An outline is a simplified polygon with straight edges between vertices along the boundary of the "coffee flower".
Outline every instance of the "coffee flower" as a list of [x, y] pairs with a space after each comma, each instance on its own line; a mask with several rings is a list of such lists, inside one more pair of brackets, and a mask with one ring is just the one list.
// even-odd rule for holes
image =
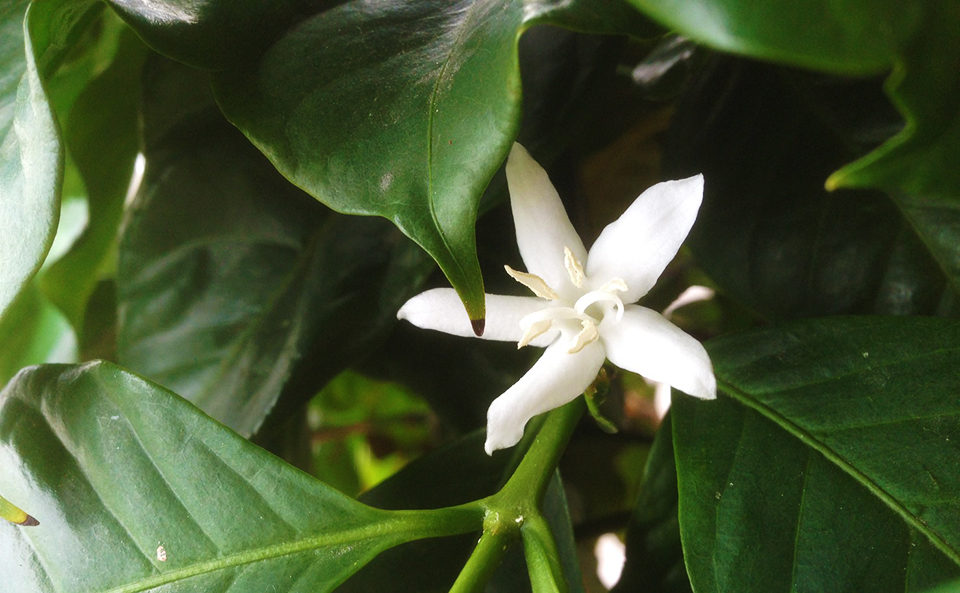
[[[651, 289], [690, 231], [702, 201], [703, 176], [660, 183], [643, 192], [618, 220], [607, 226], [587, 253], [547, 175], [520, 144], [514, 144], [507, 163], [506, 172], [519, 249], [527, 272], [505, 266], [507, 273], [536, 295], [527, 297], [486, 295], [486, 322], [482, 339], [517, 341], [519, 348], [528, 345], [546, 348], [544, 354], [524, 376], [491, 404], [487, 414], [486, 453], [517, 444], [529, 419], [570, 402], [590, 386], [607, 358], [615, 365], [703, 399], [716, 398], [716, 384], [709, 357], [701, 344], [655, 311], [633, 304]], [[407, 301], [397, 315], [420, 327], [467, 337], [475, 333], [454, 289], [431, 289]]]

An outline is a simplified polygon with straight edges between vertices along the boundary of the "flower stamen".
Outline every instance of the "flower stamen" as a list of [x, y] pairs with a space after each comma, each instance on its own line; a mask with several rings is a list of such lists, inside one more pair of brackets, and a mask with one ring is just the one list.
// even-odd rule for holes
[[565, 246], [564, 249], [564, 263], [567, 271], [572, 283], [578, 288], [582, 288], [583, 281], [585, 274], [583, 266], [576, 258], [570, 249]]
[[599, 336], [599, 332], [594, 322], [589, 319], [583, 319], [581, 322], [582, 329], [576, 337], [573, 345], [567, 352], [573, 354], [579, 352], [586, 346], [598, 340]]
[[559, 300], [560, 297], [543, 279], [536, 275], [515, 270], [508, 265], [503, 266], [507, 273], [514, 279], [532, 291], [537, 296], [549, 300]]

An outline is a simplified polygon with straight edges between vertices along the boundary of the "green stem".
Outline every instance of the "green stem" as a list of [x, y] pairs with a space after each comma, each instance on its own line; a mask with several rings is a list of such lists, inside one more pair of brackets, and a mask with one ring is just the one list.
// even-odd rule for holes
[[549, 412], [533, 443], [516, 470], [502, 490], [490, 499], [505, 498], [521, 504], [519, 506], [525, 507], [531, 502], [534, 509], [538, 508], [568, 441], [584, 410], [583, 398], [578, 398], [568, 404]]
[[544, 517], [538, 512], [530, 515], [526, 518], [522, 530], [524, 549], [532, 586], [534, 593], [567, 593], [568, 587], [556, 542], [549, 525]]
[[496, 570], [514, 538], [512, 533], [493, 529], [489, 530], [485, 528], [477, 545], [451, 589], [449, 593], [478, 593], [483, 591]]

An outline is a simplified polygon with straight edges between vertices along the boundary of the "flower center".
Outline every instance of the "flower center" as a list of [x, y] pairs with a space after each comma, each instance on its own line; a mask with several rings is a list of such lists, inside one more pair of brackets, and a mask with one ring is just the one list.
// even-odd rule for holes
[[[612, 279], [599, 288], [582, 294], [571, 306], [563, 299], [539, 276], [514, 270], [509, 266], [505, 266], [507, 273], [539, 297], [563, 304], [548, 307], [525, 316], [520, 321], [520, 326], [524, 333], [518, 344], [518, 348], [524, 347], [537, 337], [550, 330], [555, 322], [569, 326], [569, 321], [579, 321], [580, 329], [573, 338], [568, 352], [572, 354], [578, 352], [599, 338], [598, 326], [612, 306], [616, 316], [615, 323], [621, 321], [624, 311], [624, 303], [617, 293], [628, 291], [627, 285], [620, 277]], [[564, 247], [564, 261], [571, 283], [578, 288], [582, 288], [585, 276], [584, 269], [569, 248]]]

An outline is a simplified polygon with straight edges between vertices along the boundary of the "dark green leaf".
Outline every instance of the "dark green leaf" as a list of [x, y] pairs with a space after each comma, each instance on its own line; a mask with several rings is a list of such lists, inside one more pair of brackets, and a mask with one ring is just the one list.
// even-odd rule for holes
[[67, 148], [83, 180], [87, 195], [89, 223], [68, 253], [44, 272], [42, 286], [48, 298], [67, 315], [76, 330], [82, 333], [86, 305], [97, 284], [104, 262], [114, 245], [135, 158], [140, 146], [138, 113], [140, 72], [145, 54], [145, 47], [127, 28], [121, 32], [116, 55], [111, 65], [85, 88], [72, 107], [65, 130]]
[[284, 27], [302, 15], [305, 10], [320, 10], [327, 6], [336, 4], [338, 0], [281, 0], [233, 2], [218, 0], [167, 0], [144, 2], [131, 2], [127, 0], [108, 0], [108, 4], [155, 50], [178, 61], [200, 68], [219, 69], [254, 58], [282, 33]]
[[383, 549], [419, 537], [449, 533], [449, 529], [428, 527], [414, 514], [397, 514], [368, 507], [344, 496], [259, 449], [175, 395], [105, 362], [76, 366], [43, 366], [19, 375], [0, 396], [0, 441], [9, 463], [0, 478], [3, 491], [18, 501], [26, 501], [42, 526], [31, 534], [13, 525], [0, 525], [0, 573], [22, 593], [154, 590], [256, 592], [330, 591]]
[[626, 536], [626, 560], [621, 577], [613, 591], [617, 593], [629, 593], [635, 591], [654, 591], [666, 593], [688, 593], [692, 591], [683, 558], [678, 517], [677, 471], [674, 459], [673, 436], [671, 416], [667, 415], [661, 425], [648, 458], [641, 491], [632, 513]]
[[960, 201], [946, 198], [931, 198], [894, 193], [894, 199], [900, 208], [903, 215], [923, 241], [925, 245], [949, 280], [955, 293], [960, 294]]
[[960, 422], [960, 372], [960, 323], [929, 318], [870, 317], [816, 320], [717, 340], [708, 345], [722, 389], [730, 395], [713, 402], [699, 402], [682, 395], [674, 398], [674, 437], [679, 478], [681, 532], [692, 583], [698, 591], [755, 591], [830, 590], [921, 591], [960, 574]]
[[[861, 191], [824, 191], [823, 180], [829, 171], [856, 155], [853, 146], [890, 125], [877, 88], [867, 84], [812, 77], [756, 63], [719, 58], [696, 82], [678, 107], [665, 160], [667, 177], [680, 177], [702, 171], [705, 178], [705, 199], [689, 242], [700, 265], [730, 294], [769, 317], [784, 318], [862, 312], [909, 314], [931, 314], [937, 311], [946, 289], [945, 278], [892, 201], [881, 193]], [[867, 112], [854, 125], [845, 114], [852, 102]]]
[[215, 77], [218, 100], [228, 117], [253, 140], [285, 176], [337, 211], [387, 217], [432, 255], [460, 294], [472, 319], [483, 319], [483, 286], [476, 254], [474, 226], [480, 196], [507, 153], [517, 130], [521, 93], [517, 60], [517, 36], [531, 24], [552, 22], [588, 30], [637, 30], [637, 17], [616, 3], [610, 13], [595, 11], [578, 3], [563, 7], [553, 2], [509, 0], [463, 0], [459, 2], [386, 2], [370, 5], [354, 0], [309, 16], [290, 28], [252, 65], [220, 72]]
[[956, 204], [960, 199], [960, 169], [956, 165], [960, 155], [960, 45], [956, 42], [960, 24], [960, 5], [954, 0], [944, 2], [932, 1], [913, 4], [913, 11], [923, 6], [925, 13], [910, 41], [900, 50], [895, 68], [887, 82], [887, 92], [905, 118], [907, 124], [901, 132], [872, 153], [836, 172], [827, 182], [830, 187], [881, 187], [891, 192], [922, 196], [928, 201], [948, 200]]
[[[960, 10], [956, 1], [899, 2], [895, 0], [821, 0], [800, 3], [777, 0], [764, 0], [747, 4], [736, 0], [631, 0], [639, 9], [681, 33], [715, 48], [752, 57], [840, 73], [857, 74], [878, 74], [893, 68], [887, 82], [887, 93], [906, 120], [906, 127], [876, 150], [835, 172], [826, 183], [832, 189], [840, 187], [877, 187], [894, 194], [907, 194], [931, 208], [941, 208], [944, 201], [956, 202], [960, 197], [960, 113], [960, 45], [955, 42], [960, 25]], [[935, 229], [923, 240], [947, 246]], [[945, 260], [955, 264], [958, 258], [955, 246]], [[928, 230], [918, 226], [918, 231], [924, 235]]]
[[[159, 62], [151, 70], [150, 99], [144, 113], [148, 169], [122, 238], [118, 274], [120, 315], [119, 354], [121, 362], [184, 395], [244, 436], [255, 433], [272, 410], [271, 429], [276, 429], [287, 413], [303, 405], [327, 380], [364, 356], [395, 322], [395, 312], [433, 267], [420, 251], [385, 221], [331, 214], [277, 174], [270, 164], [217, 114], [210, 101], [203, 74]], [[282, 395], [281, 408], [273, 410]]]
[[41, 81], [56, 68], [69, 45], [69, 41], [95, 13], [97, 4], [86, 1], [75, 3], [49, 0], [45, 2], [8, 2], [0, 11], [0, 109], [0, 145], [3, 149], [0, 159], [0, 261], [3, 267], [0, 273], [0, 318], [4, 315], [22, 289], [39, 268], [51, 244], [56, 229], [63, 170], [63, 149], [56, 120]]

